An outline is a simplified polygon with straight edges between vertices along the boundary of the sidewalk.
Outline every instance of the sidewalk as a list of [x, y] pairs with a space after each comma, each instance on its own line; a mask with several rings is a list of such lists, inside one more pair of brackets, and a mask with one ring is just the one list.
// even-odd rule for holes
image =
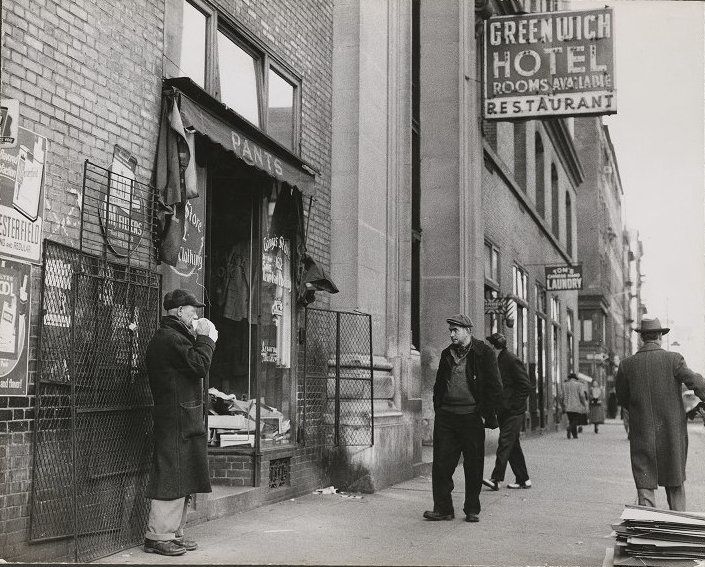
[[[618, 518], [624, 504], [636, 502], [629, 461], [628, 442], [620, 421], [602, 425], [597, 435], [587, 426], [578, 440], [567, 440], [564, 431], [531, 437], [522, 441], [534, 487], [529, 490], [508, 490], [504, 486], [496, 493], [483, 488], [481, 521], [477, 524], [464, 523], [462, 514], [463, 468], [456, 470], [454, 498], [457, 516], [453, 522], [429, 522], [422, 519], [422, 511], [432, 508], [431, 476], [422, 476], [360, 498], [345, 498], [340, 495], [309, 495], [195, 526], [187, 534], [198, 541], [201, 549], [176, 558], [151, 555], [137, 547], [104, 559], [100, 563], [199, 564], [274, 564], [480, 565], [505, 566], [524, 565], [552, 565], [601, 566], [606, 548], [613, 543], [610, 524]], [[705, 430], [700, 422], [691, 426], [687, 490], [689, 510], [705, 510]], [[485, 475], [492, 469], [493, 455], [486, 456]], [[659, 506], [665, 506], [665, 496], [662, 489], [657, 492]], [[515, 480], [509, 471], [506, 482]]]

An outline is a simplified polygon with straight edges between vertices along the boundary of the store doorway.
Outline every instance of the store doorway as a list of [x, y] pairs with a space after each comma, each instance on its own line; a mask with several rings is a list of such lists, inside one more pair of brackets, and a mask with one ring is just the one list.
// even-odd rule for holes
[[291, 416], [295, 414], [296, 397], [292, 355], [292, 334], [294, 311], [292, 273], [295, 238], [288, 223], [291, 189], [239, 162], [239, 160], [209, 159], [208, 208], [208, 237], [206, 267], [206, 291], [208, 299], [208, 316], [220, 331], [210, 371], [209, 418], [212, 446], [224, 447], [236, 445], [246, 449], [291, 443]]

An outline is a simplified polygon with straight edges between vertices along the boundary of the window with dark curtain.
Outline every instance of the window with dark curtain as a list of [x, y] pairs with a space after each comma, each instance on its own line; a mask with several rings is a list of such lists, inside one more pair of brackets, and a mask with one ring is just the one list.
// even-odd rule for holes
[[559, 200], [558, 177], [557, 171], [555, 165], [551, 163], [551, 181], [552, 203], [552, 230], [557, 239], [559, 236]]
[[544, 149], [541, 137], [537, 132], [535, 139], [535, 164], [536, 186], [536, 208], [538, 213], [541, 217], [545, 217], [545, 197], [544, 164]]
[[412, 17], [412, 35], [411, 39], [412, 55], [411, 59], [412, 89], [412, 114], [411, 135], [412, 139], [411, 174], [411, 248], [411, 304], [410, 308], [411, 322], [411, 339], [413, 346], [420, 350], [420, 322], [421, 300], [420, 270], [421, 254], [421, 210], [420, 157], [420, 16], [420, 0], [413, 0], [411, 5]]
[[572, 206], [570, 194], [567, 191], [565, 196], [566, 208], [566, 246], [568, 255], [571, 256], [573, 255], [573, 245], [572, 222]]

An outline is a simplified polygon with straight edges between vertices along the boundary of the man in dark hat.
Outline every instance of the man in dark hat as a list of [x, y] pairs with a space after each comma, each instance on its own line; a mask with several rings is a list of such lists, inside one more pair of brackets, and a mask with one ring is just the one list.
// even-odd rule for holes
[[655, 507], [655, 488], [664, 485], [670, 510], [683, 510], [687, 509], [684, 486], [688, 444], [686, 412], [682, 400], [682, 383], [692, 390], [701, 400], [705, 400], [705, 379], [688, 368], [682, 356], [675, 352], [664, 351], [661, 347], [661, 337], [671, 329], [662, 327], [658, 318], [643, 319], [639, 328], [635, 329], [640, 335], [643, 344], [635, 354], [624, 359], [619, 366], [616, 378], [616, 391], [619, 403], [629, 411], [629, 434], [632, 471], [637, 491], [639, 505]]
[[197, 547], [196, 543], [185, 538], [183, 532], [189, 498], [191, 494], [211, 492], [207, 456], [207, 440], [203, 408], [203, 382], [208, 373], [218, 334], [213, 324], [207, 319], [198, 317], [197, 309], [205, 306], [189, 290], [177, 289], [164, 295], [163, 306], [167, 313], [147, 348], [146, 362], [154, 404], [153, 412], [154, 430], [153, 460], [147, 494], [152, 499], [144, 545], [145, 552], [171, 556], [180, 555]]
[[507, 488], [531, 488], [531, 483], [519, 437], [526, 410], [526, 401], [531, 391], [531, 385], [525, 364], [516, 356], [508, 350], [505, 336], [500, 333], [494, 333], [486, 338], [496, 354], [503, 387], [503, 406], [497, 416], [500, 428], [495, 464], [490, 479], [483, 479], [482, 483], [495, 491], [499, 490], [500, 483], [504, 481], [507, 463], [509, 463], [515, 476], [515, 482], [507, 484]]
[[433, 510], [424, 512], [423, 517], [433, 521], [454, 519], [454, 511], [451, 493], [454, 486], [452, 478], [462, 453], [465, 478], [465, 491], [464, 510], [467, 522], [478, 522], [481, 509], [479, 495], [481, 490], [484, 462], [485, 427], [497, 428], [496, 411], [502, 407], [502, 385], [495, 355], [490, 347], [471, 336], [472, 322], [465, 314], [459, 314], [447, 319], [451, 341], [451, 345], [442, 351], [434, 387], [433, 400], [435, 414], [433, 440], [432, 486], [434, 505]]

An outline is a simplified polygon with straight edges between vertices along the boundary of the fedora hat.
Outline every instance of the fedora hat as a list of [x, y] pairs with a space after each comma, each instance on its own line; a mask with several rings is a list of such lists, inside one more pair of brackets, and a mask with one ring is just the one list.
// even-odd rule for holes
[[658, 318], [644, 318], [641, 322], [641, 326], [634, 329], [637, 333], [651, 332], [659, 332], [665, 335], [670, 331], [670, 328], [662, 327], [660, 322]]

